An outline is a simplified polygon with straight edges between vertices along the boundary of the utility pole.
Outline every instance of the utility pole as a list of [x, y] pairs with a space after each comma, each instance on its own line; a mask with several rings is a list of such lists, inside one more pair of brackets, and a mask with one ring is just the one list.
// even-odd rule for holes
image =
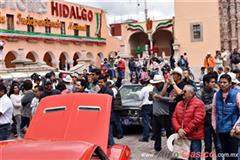
[[147, 4], [147, 0], [144, 0], [144, 6], [145, 10], [144, 8], [145, 14], [145, 21], [147, 21], [148, 17], [148, 13]]

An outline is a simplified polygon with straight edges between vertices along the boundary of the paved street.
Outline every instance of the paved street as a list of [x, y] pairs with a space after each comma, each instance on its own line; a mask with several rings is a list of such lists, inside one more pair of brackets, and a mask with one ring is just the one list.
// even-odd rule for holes
[[119, 140], [115, 139], [116, 143], [125, 144], [126, 144], [131, 148], [132, 154], [132, 160], [169, 160], [171, 156], [171, 152], [167, 149], [166, 143], [166, 139], [165, 137], [163, 138], [162, 151], [159, 152], [155, 152], [154, 148], [153, 150], [154, 141], [144, 142], [139, 142], [138, 139], [142, 136], [139, 134], [137, 135], [125, 135], [123, 139]]

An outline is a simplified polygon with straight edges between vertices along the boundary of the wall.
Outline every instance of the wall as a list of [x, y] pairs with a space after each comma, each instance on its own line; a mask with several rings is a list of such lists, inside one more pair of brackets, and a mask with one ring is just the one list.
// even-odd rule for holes
[[[59, 42], [58, 39], [51, 40], [43, 39], [39, 40], [25, 39], [19, 39], [18, 34], [16, 39], [7, 37], [13, 34], [0, 32], [0, 40], [4, 40], [6, 44], [3, 51], [5, 53], [4, 57], [9, 51], [17, 51], [19, 47], [24, 49], [24, 56], [26, 56], [28, 52], [33, 51], [37, 53], [40, 61], [43, 61], [44, 54], [47, 52], [52, 52], [55, 58], [55, 66], [58, 66], [60, 54], [63, 52], [66, 52], [72, 64], [73, 57], [76, 52], [80, 52], [83, 58], [87, 56], [85, 55], [89, 52], [93, 54], [93, 62], [97, 65], [101, 62], [97, 54], [102, 52], [105, 57], [107, 57], [111, 51], [119, 51], [120, 46], [119, 44], [119, 40], [113, 37], [109, 33], [109, 29], [106, 22], [106, 13], [101, 9], [79, 5], [79, 4], [70, 3], [60, 0], [54, 0], [53, 2], [61, 3], [68, 6], [69, 8], [74, 7], [84, 8], [88, 11], [91, 10], [93, 14], [93, 18], [92, 21], [85, 20], [81, 20], [67, 17], [67, 18], [62, 17], [51, 14], [51, 1], [47, 1], [47, 13], [37, 13], [29, 12], [29, 10], [22, 11], [17, 8], [14, 10], [10, 8], [10, 1], [6, 0], [0, 2], [3, 3], [7, 2], [7, 7], [1, 9], [0, 16], [6, 18], [6, 14], [14, 14], [14, 30], [21, 31], [27, 31], [27, 25], [20, 24], [18, 23], [19, 19], [17, 16], [20, 13], [22, 18], [26, 18], [27, 16], [34, 17], [34, 19], [43, 20], [47, 18], [52, 21], [61, 21], [65, 22], [66, 34], [68, 36], [74, 36], [74, 31], [68, 28], [70, 23], [77, 23], [83, 26], [90, 25], [90, 37], [86, 37], [86, 31], [80, 31], [78, 36], [84, 36], [83, 41], [80, 42], [76, 41], [67, 41]], [[99, 39], [96, 35], [96, 13], [102, 13], [101, 37]], [[45, 35], [45, 26], [37, 26], [34, 28], [34, 32], [42, 33]], [[51, 34], [58, 34], [61, 38], [60, 32], [60, 28], [55, 28], [51, 27]], [[0, 24], [0, 30], [7, 30], [7, 22]], [[12, 1], [12, 5], [16, 5], [16, 1]], [[42, 34], [36, 37], [41, 38]], [[96, 42], [101, 39], [101, 43]], [[55, 37], [50, 35], [49, 38]]]
[[[186, 51], [188, 54], [190, 65], [196, 71], [200, 69], [203, 64], [203, 60], [209, 50], [214, 56], [216, 50], [220, 48], [220, 28], [218, 4], [218, 0], [197, 0], [196, 2], [193, 0], [175, 0], [175, 22], [174, 31], [175, 43], [179, 44], [181, 49], [178, 51], [182, 54]], [[199, 21], [203, 26], [203, 41], [199, 42], [191, 42], [190, 23], [194, 23]]]

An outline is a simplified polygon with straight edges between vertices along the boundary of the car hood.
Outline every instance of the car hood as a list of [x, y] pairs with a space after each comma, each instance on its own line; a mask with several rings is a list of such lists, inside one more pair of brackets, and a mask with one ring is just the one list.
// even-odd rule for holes
[[32, 140], [42, 140], [75, 141], [81, 141], [88, 142], [94, 144], [100, 147], [106, 154], [107, 150], [108, 134], [109, 129], [111, 108], [112, 101], [112, 97], [108, 95], [98, 94], [65, 94], [67, 95], [50, 96], [42, 99], [39, 104], [36, 112], [31, 121], [30, 125], [24, 138]]
[[44, 160], [42, 159], [49, 160], [81, 160], [90, 159], [96, 147], [96, 145], [89, 143], [81, 141], [40, 141], [22, 140], [24, 141], [2, 142], [0, 143], [1, 151], [0, 149], [1, 156], [0, 156], [2, 160], [35, 160]]

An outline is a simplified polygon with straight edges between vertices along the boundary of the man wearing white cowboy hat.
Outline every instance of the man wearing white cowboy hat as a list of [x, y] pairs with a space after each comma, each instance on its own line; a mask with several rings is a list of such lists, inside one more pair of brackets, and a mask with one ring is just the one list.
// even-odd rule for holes
[[162, 149], [161, 146], [161, 132], [162, 128], [165, 128], [167, 136], [168, 138], [172, 133], [171, 126], [171, 120], [169, 112], [169, 107], [168, 103], [169, 99], [166, 97], [162, 97], [162, 90], [168, 86], [163, 84], [166, 84], [163, 76], [161, 75], [155, 75], [153, 79], [153, 80], [149, 81], [154, 85], [153, 92], [150, 92], [150, 98], [152, 98], [153, 102], [153, 134], [155, 139], [155, 143], [154, 146], [155, 151], [159, 151]]
[[69, 75], [67, 75], [67, 76], [63, 78], [63, 82], [65, 85], [66, 89], [62, 91], [62, 94], [72, 93], [73, 91], [73, 87], [72, 83], [73, 81], [71, 76]]
[[236, 78], [236, 74], [232, 72], [228, 72], [227, 74], [231, 77], [232, 83], [232, 88], [234, 89], [238, 89], [236, 90], [240, 91], [240, 86], [239, 85], [240, 81]]
[[170, 79], [166, 80], [168, 81], [168, 88], [163, 90], [163, 95], [165, 96], [169, 96], [170, 99], [172, 99], [169, 104], [170, 106], [170, 116], [174, 111], [175, 107], [177, 103], [178, 102], [182, 100], [182, 91], [183, 87], [188, 83], [182, 81], [183, 75], [183, 71], [180, 67], [176, 67], [171, 73], [171, 75]]

